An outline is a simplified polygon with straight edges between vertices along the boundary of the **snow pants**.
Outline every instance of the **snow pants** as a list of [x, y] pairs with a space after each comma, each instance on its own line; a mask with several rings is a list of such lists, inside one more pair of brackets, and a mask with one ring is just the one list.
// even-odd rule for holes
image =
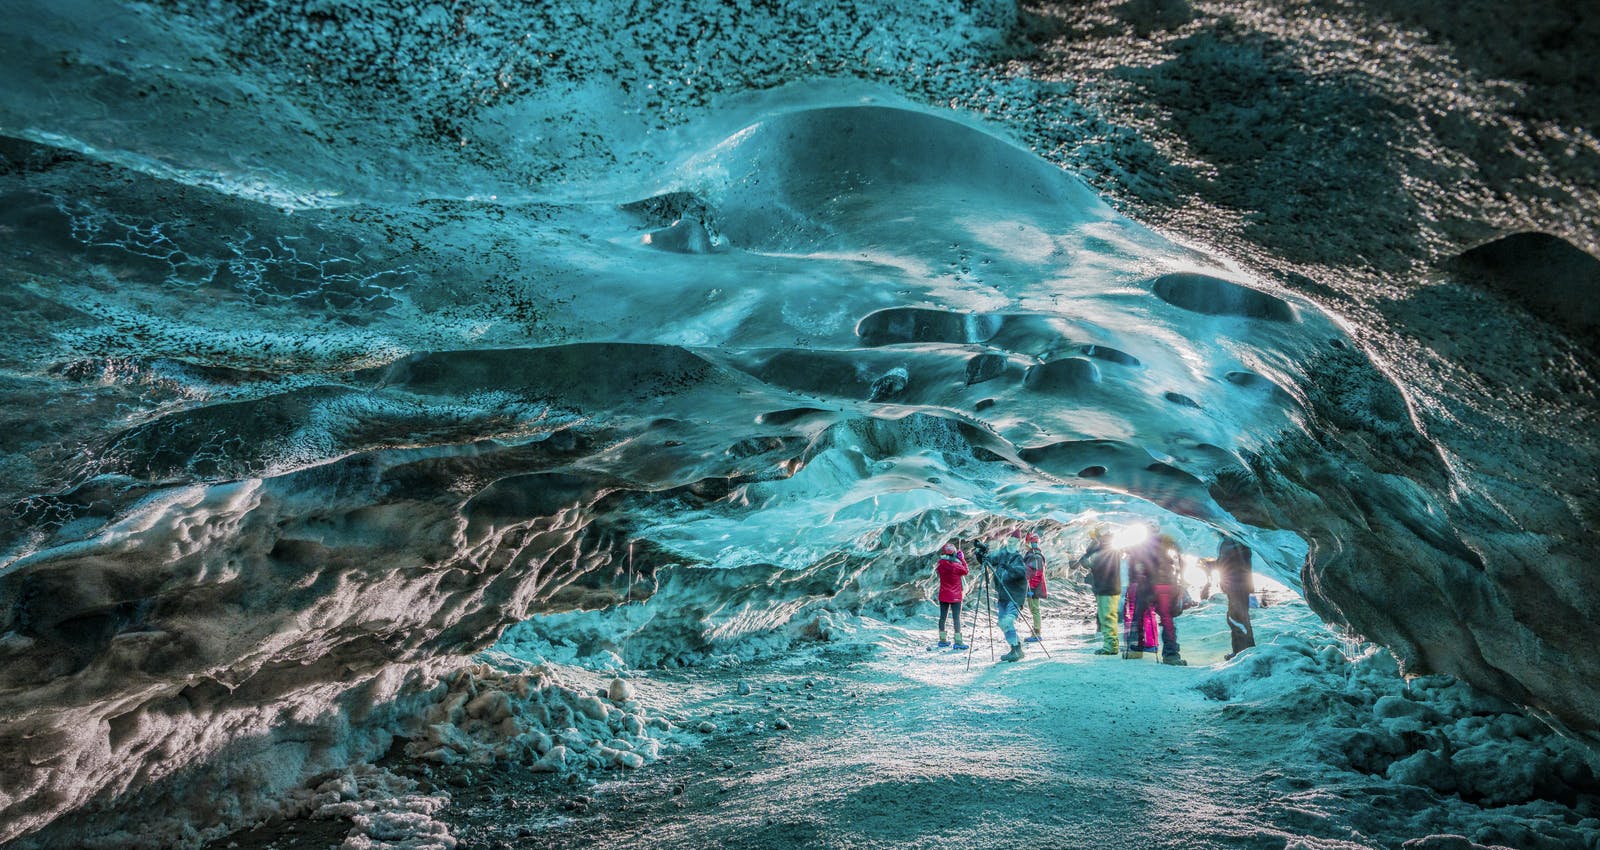
[[1020, 643], [1015, 627], [1015, 623], [1020, 613], [1020, 608], [1016, 601], [1007, 597], [1006, 593], [1001, 593], [997, 604], [998, 624], [1008, 645], [1014, 646]]
[[1154, 612], [1160, 620], [1161, 649], [1164, 658], [1174, 658], [1179, 656], [1180, 652], [1175, 619], [1182, 597], [1182, 587], [1177, 585], [1155, 585], [1153, 589], [1154, 593], [1153, 606]]
[[1149, 591], [1141, 594], [1137, 587], [1130, 585], [1124, 592], [1123, 627], [1123, 649], [1130, 651], [1155, 650], [1157, 643], [1156, 617]]
[[940, 611], [939, 618], [939, 631], [942, 636], [945, 631], [947, 617], [953, 621], [953, 630], [958, 637], [961, 632], [961, 601], [951, 603], [940, 601], [939, 606]]
[[1119, 647], [1117, 615], [1118, 596], [1097, 596], [1097, 613], [1098, 633], [1102, 640], [1104, 649], [1114, 653], [1118, 651]]
[[1040, 599], [1036, 596], [1028, 597], [1028, 606], [1032, 617], [1033, 633], [1042, 637], [1042, 624], [1040, 608]]
[[1249, 592], [1244, 592], [1227, 593], [1227, 616], [1232, 644], [1232, 652], [1236, 654], [1246, 648], [1255, 646], [1249, 611]]

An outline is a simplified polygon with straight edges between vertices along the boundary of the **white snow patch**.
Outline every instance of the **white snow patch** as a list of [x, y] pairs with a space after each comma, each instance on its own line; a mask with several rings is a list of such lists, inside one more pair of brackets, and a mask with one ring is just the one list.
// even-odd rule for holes
[[447, 825], [431, 817], [450, 802], [449, 794], [419, 794], [416, 781], [368, 764], [361, 764], [317, 785], [306, 804], [314, 807], [310, 816], [315, 819], [350, 819], [354, 828], [340, 846], [341, 850], [454, 850], [457, 844]]

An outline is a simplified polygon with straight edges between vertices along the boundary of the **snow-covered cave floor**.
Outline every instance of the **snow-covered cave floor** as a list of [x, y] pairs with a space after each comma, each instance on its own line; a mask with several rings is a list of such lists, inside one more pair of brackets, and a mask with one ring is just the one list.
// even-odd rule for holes
[[[451, 796], [437, 814], [460, 848], [553, 847], [900, 847], [1309, 848], [1469, 848], [1462, 835], [1487, 845], [1526, 848], [1600, 848], [1600, 805], [1582, 754], [1509, 707], [1441, 676], [1403, 682], [1386, 653], [1340, 638], [1298, 602], [1256, 611], [1259, 647], [1228, 664], [1220, 596], [1179, 620], [1188, 669], [1098, 656], [1080, 608], [1056, 604], [1046, 621], [1048, 657], [1035, 645], [1021, 664], [993, 664], [989, 632], [980, 615], [971, 654], [931, 650], [931, 617], [894, 625], [870, 622], [855, 632], [753, 663], [631, 674], [640, 702], [677, 719], [699, 742], [637, 772], [552, 776], [513, 766], [475, 773], [399, 761], [389, 766]], [[342, 827], [303, 821], [223, 838], [210, 847], [304, 850], [339, 844]], [[1535, 799], [1505, 804], [1528, 773], [1583, 775], [1591, 786], [1563, 803]], [[397, 839], [364, 847], [433, 847]], [[1462, 794], [1437, 791], [1459, 781]]]

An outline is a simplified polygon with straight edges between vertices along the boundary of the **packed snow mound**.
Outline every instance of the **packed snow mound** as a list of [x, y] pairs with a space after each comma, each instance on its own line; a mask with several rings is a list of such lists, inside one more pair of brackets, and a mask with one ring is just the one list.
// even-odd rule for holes
[[[1378, 794], [1392, 795], [1415, 825], [1413, 834], [1433, 832], [1446, 825], [1475, 825], [1470, 836], [1433, 835], [1405, 843], [1407, 847], [1505, 846], [1538, 850], [1593, 846], [1600, 831], [1600, 760], [1591, 748], [1560, 734], [1511, 703], [1447, 676], [1404, 677], [1388, 650], [1341, 636], [1310, 620], [1302, 606], [1288, 604], [1257, 613], [1258, 634], [1271, 637], [1226, 664], [1205, 672], [1193, 686], [1208, 698], [1225, 703], [1221, 715], [1227, 722], [1258, 730], [1262, 747], [1276, 753], [1286, 769], [1258, 778], [1261, 783], [1310, 789], [1314, 778], [1331, 770], [1391, 782]], [[1328, 781], [1318, 794], [1345, 787], [1343, 782]], [[1364, 828], [1358, 816], [1351, 826]]]
[[[1299, 719], [1308, 726], [1308, 744], [1323, 760], [1348, 769], [1459, 796], [1474, 803], [1495, 808], [1544, 799], [1570, 805], [1579, 799], [1600, 800], [1593, 755], [1582, 745], [1550, 733], [1549, 727], [1506, 701], [1477, 691], [1454, 677], [1429, 676], [1405, 680], [1389, 653], [1369, 647], [1352, 658], [1345, 647], [1328, 641], [1319, 645], [1273, 640], [1207, 676], [1195, 686], [1210, 697], [1231, 703], [1230, 718], [1276, 725]], [[1336, 690], [1340, 698], [1330, 703], [1329, 692]]]
[[[349, 754], [294, 739], [295, 723], [321, 716], [367, 747], [349, 714], [375, 699], [402, 706], [438, 669], [480, 650], [527, 616], [612, 606], [654, 593], [658, 569], [721, 570], [770, 583], [748, 606], [809, 613], [845, 570], [892, 572], [946, 538], [1042, 517], [1070, 549], [1093, 520], [1159, 518], [1198, 546], [1220, 528], [1250, 542], [1263, 569], [1304, 590], [1321, 612], [1391, 646], [1414, 668], [1453, 672], [1590, 734], [1600, 713], [1600, 658], [1586, 651], [1586, 602], [1600, 597], [1586, 534], [1593, 494], [1591, 445], [1542, 433], [1563, 467], [1507, 461], [1502, 436], [1521, 414], [1482, 418], [1444, 402], [1478, 389], [1390, 369], [1372, 328], [1461, 322], [1415, 298], [1339, 318], [1281, 284], [1124, 218], [1058, 166], [1073, 140], [1089, 164], [1137, 139], [1096, 119], [1058, 83], [992, 76], [987, 63], [1050, 29], [1009, 3], [857, 4], [824, 15], [682, 3], [651, 12], [533, 2], [451, 12], [442, 6], [27, 3], [0, 38], [10, 84], [0, 92], [0, 548], [0, 841], [238, 746], [257, 753], [290, 747], [272, 787], [295, 783]], [[1555, 362], [1526, 334], [1500, 334], [1462, 350], [1512, 345], [1503, 369], [1516, 381]], [[1594, 382], [1575, 379], [1560, 395], [1586, 423]], [[1183, 61], [1248, 62], [1248, 51], [1196, 50]], [[816, 72], [797, 72], [777, 43], [800, 49]], [[1337, 269], [1299, 293], [1338, 290]]]

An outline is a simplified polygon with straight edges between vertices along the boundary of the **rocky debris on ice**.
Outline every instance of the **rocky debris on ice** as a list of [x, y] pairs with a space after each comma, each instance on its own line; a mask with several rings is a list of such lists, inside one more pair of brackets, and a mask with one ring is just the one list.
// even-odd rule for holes
[[672, 723], [650, 715], [636, 703], [632, 686], [619, 677], [611, 680], [604, 699], [556, 682], [546, 667], [533, 667], [513, 672], [477, 663], [448, 675], [441, 684], [441, 698], [428, 709], [419, 731], [406, 746], [407, 755], [443, 764], [490, 764], [501, 760], [522, 763], [537, 771], [560, 772], [585, 769], [638, 768], [679, 745], [671, 740]]
[[675, 253], [692, 254], [721, 253], [729, 248], [728, 240], [699, 219], [685, 218], [673, 222], [669, 226], [646, 233], [642, 238], [642, 243], [663, 250]]
[[870, 386], [868, 400], [873, 402], [884, 401], [897, 397], [904, 391], [909, 382], [909, 373], [905, 367], [896, 367], [891, 369], [874, 381]]

